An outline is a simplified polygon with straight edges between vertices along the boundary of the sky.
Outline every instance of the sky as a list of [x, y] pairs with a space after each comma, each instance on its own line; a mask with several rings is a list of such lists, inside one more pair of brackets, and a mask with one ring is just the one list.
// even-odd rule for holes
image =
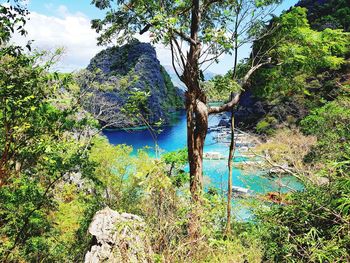
[[[29, 34], [26, 39], [19, 36], [13, 37], [13, 43], [22, 44], [29, 40], [34, 40], [32, 47], [40, 49], [51, 50], [63, 47], [65, 51], [59, 63], [55, 69], [62, 72], [69, 72], [78, 70], [86, 67], [93, 56], [105, 47], [97, 46], [97, 33], [91, 29], [90, 24], [91, 19], [99, 18], [103, 18], [104, 12], [91, 5], [91, 0], [26, 0], [30, 14], [30, 19], [25, 27]], [[232, 56], [225, 55], [220, 58], [219, 63], [211, 66], [208, 70], [216, 74], [225, 74], [232, 66]], [[171, 54], [169, 48], [160, 45], [156, 45], [157, 56], [163, 66], [167, 66], [171, 65]], [[281, 6], [276, 10], [276, 15], [297, 3], [297, 0], [284, 0]], [[244, 46], [240, 51], [239, 60], [249, 56], [250, 50], [250, 46]], [[142, 42], [149, 42], [147, 35], [137, 36]], [[0, 0], [0, 4], [7, 1]]]

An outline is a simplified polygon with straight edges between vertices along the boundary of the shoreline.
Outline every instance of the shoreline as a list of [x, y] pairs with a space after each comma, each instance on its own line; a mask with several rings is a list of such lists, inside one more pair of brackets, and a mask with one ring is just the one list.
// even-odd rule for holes
[[[107, 128], [103, 129], [103, 131], [140, 131], [147, 130], [147, 126], [145, 125], [138, 125], [140, 126], [125, 127]], [[174, 125], [178, 121], [178, 117], [183, 113], [187, 111], [185, 109], [181, 109], [179, 110], [174, 111], [176, 112], [169, 113], [171, 117], [169, 123], [165, 123], [165, 124], [160, 126], [160, 128], [164, 127], [168, 127]], [[223, 104], [223, 102], [218, 102], [209, 102], [208, 105], [211, 106], [219, 106]], [[152, 125], [151, 125], [152, 127], [154, 126]]]

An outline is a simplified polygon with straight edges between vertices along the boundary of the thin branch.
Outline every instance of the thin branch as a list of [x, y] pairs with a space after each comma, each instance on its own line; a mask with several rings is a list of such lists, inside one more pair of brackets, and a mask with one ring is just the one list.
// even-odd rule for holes
[[171, 40], [170, 43], [171, 49], [172, 65], [177, 76], [181, 81], [182, 78], [177, 69], [175, 63], [175, 58], [174, 54], [175, 50], [174, 52], [173, 42]]
[[172, 39], [174, 42], [177, 48], [177, 54], [179, 55], [182, 65], [182, 69], [184, 69], [186, 64], [185, 61], [185, 57], [182, 51], [181, 47], [175, 37], [172, 37]]

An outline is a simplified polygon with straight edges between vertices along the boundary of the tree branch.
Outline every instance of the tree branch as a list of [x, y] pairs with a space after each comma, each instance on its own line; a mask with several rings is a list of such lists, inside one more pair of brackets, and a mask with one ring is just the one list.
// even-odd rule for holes
[[177, 76], [181, 81], [182, 78], [176, 67], [175, 62], [175, 53], [174, 53], [175, 51], [173, 46], [173, 42], [171, 39], [170, 43], [171, 49], [172, 65]]
[[186, 61], [186, 59], [181, 48], [181, 47], [175, 37], [170, 38], [173, 40], [177, 48], [177, 53], [181, 61], [182, 65], [182, 67], [180, 68], [184, 69], [186, 65], [185, 59]]
[[141, 30], [140, 30], [139, 34], [141, 35], [148, 31], [153, 25], [150, 23], [148, 24]]
[[184, 33], [181, 31], [175, 30], [177, 29], [172, 29], [174, 33], [175, 33], [183, 39], [190, 43], [190, 44], [197, 45], [197, 41], [196, 41], [189, 36]]
[[240, 97], [241, 93], [239, 93], [234, 96], [232, 96], [232, 100], [227, 103], [221, 106], [215, 107], [210, 107], [208, 110], [209, 115], [211, 114], [215, 114], [230, 110], [231, 108], [237, 104], [238, 104]]
[[[215, 107], [210, 107], [208, 110], [209, 114], [215, 114], [223, 112], [228, 111], [234, 106], [238, 104], [240, 97], [241, 93], [238, 93], [234, 96], [232, 96], [232, 100], [227, 103], [221, 106]], [[250, 68], [250, 69], [239, 83], [242, 88], [243, 89], [246, 85], [249, 79], [254, 72], [262, 66], [271, 62], [271, 58], [268, 58], [268, 60], [262, 63], [256, 65]]]
[[245, 87], [249, 79], [254, 72], [258, 69], [264, 65], [271, 63], [271, 58], [269, 58], [264, 62], [260, 63], [250, 68], [250, 69], [245, 75], [242, 80], [241, 86], [242, 88]]

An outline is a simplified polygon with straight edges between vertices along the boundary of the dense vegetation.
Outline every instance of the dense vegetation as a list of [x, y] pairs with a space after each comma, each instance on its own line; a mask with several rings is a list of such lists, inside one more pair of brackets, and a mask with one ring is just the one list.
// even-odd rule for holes
[[293, 9], [272, 21], [281, 25], [274, 34], [256, 43], [254, 48], [268, 48], [272, 45], [272, 58], [281, 66], [265, 67], [256, 72], [252, 84], [253, 92], [266, 104], [267, 114], [256, 126], [256, 131], [267, 134], [274, 134], [282, 128], [294, 129], [298, 126], [305, 135], [317, 136], [317, 140], [303, 160], [305, 167], [298, 174], [305, 173], [305, 191], [289, 195], [290, 205], [273, 207], [268, 211], [258, 211], [257, 219], [261, 227], [258, 231], [265, 248], [265, 258], [275, 261], [293, 260], [307, 262], [345, 262], [349, 260], [349, 182], [349, 150], [350, 96], [349, 75], [349, 38], [346, 14], [349, 7], [347, 1], [327, 1], [323, 4], [306, 1], [301, 1], [300, 5], [310, 7], [309, 11], [299, 7]]
[[342, 82], [346, 85], [347, 77], [344, 78], [349, 66], [347, 58], [349, 51], [349, 35], [340, 29], [317, 31], [312, 30], [307, 19], [307, 10], [299, 7], [273, 20], [272, 25], [276, 23], [280, 25], [271, 36], [256, 43], [254, 48], [267, 50], [266, 56], [271, 56], [277, 66], [266, 67], [260, 70], [256, 73], [252, 84], [254, 93], [260, 97], [265, 99], [270, 112], [257, 127], [259, 132], [266, 132], [270, 126], [274, 125], [273, 121], [277, 119], [276, 123], [288, 120], [290, 122], [297, 122], [308, 114], [311, 109], [322, 106], [327, 101], [333, 100], [346, 92], [346, 86], [343, 87]]
[[[87, 229], [95, 212], [106, 206], [118, 211], [137, 214], [145, 219], [155, 262], [350, 262], [350, 87], [349, 4], [345, 1], [331, 1], [313, 5], [308, 1], [301, 1], [298, 5], [310, 8], [295, 7], [273, 19], [253, 34], [263, 34], [254, 41], [253, 53], [260, 54], [238, 64], [233, 71], [200, 85], [212, 101], [228, 100], [233, 91], [244, 89], [252, 92], [264, 105], [267, 114], [255, 122], [253, 131], [259, 133], [266, 142], [255, 149], [258, 154], [269, 156], [268, 163], [286, 163], [288, 168], [277, 176], [292, 175], [304, 181], [303, 191], [279, 194], [279, 202], [252, 200], [252, 220], [244, 222], [229, 222], [233, 232], [226, 232], [226, 200], [215, 188], [200, 194], [200, 201], [195, 202], [190, 188], [191, 176], [185, 169], [188, 159], [187, 149], [164, 154], [159, 158], [148, 157], [147, 150], [140, 150], [133, 156], [131, 147], [124, 145], [113, 146], [100, 133], [102, 126], [126, 123], [122, 118], [144, 117], [149, 109], [145, 93], [132, 92], [129, 86], [131, 80], [139, 81], [127, 64], [115, 65], [118, 71], [113, 73], [121, 83], [118, 89], [127, 89], [130, 96], [121, 106], [102, 100], [99, 94], [116, 88], [107, 81], [101, 81], [101, 70], [92, 70], [75, 75], [54, 73], [52, 67], [60, 51], [54, 53], [30, 51], [30, 42], [27, 46], [28, 51], [8, 43], [13, 31], [26, 34], [22, 27], [26, 17], [26, 10], [15, 4], [15, 8], [0, 6], [0, 262], [81, 262], [92, 241]], [[180, 103], [177, 92], [164, 68], [160, 67], [158, 72], [162, 77], [167, 95], [160, 103], [163, 109], [171, 109]], [[244, 86], [238, 81], [244, 78], [254, 59], [268, 62], [258, 66]], [[177, 22], [160, 16], [154, 22], [166, 27]], [[195, 240], [189, 231], [193, 222], [201, 226]], [[216, 6], [213, 19], [218, 19], [220, 6]], [[175, 11], [182, 8], [182, 1], [176, 1]], [[216, 23], [210, 24], [210, 17], [205, 17], [206, 21], [212, 30]], [[109, 113], [104, 116], [98, 115], [101, 111]], [[103, 5], [107, 1], [93, 1]], [[115, 117], [116, 109], [122, 113]], [[224, 18], [231, 14], [223, 13]]]

